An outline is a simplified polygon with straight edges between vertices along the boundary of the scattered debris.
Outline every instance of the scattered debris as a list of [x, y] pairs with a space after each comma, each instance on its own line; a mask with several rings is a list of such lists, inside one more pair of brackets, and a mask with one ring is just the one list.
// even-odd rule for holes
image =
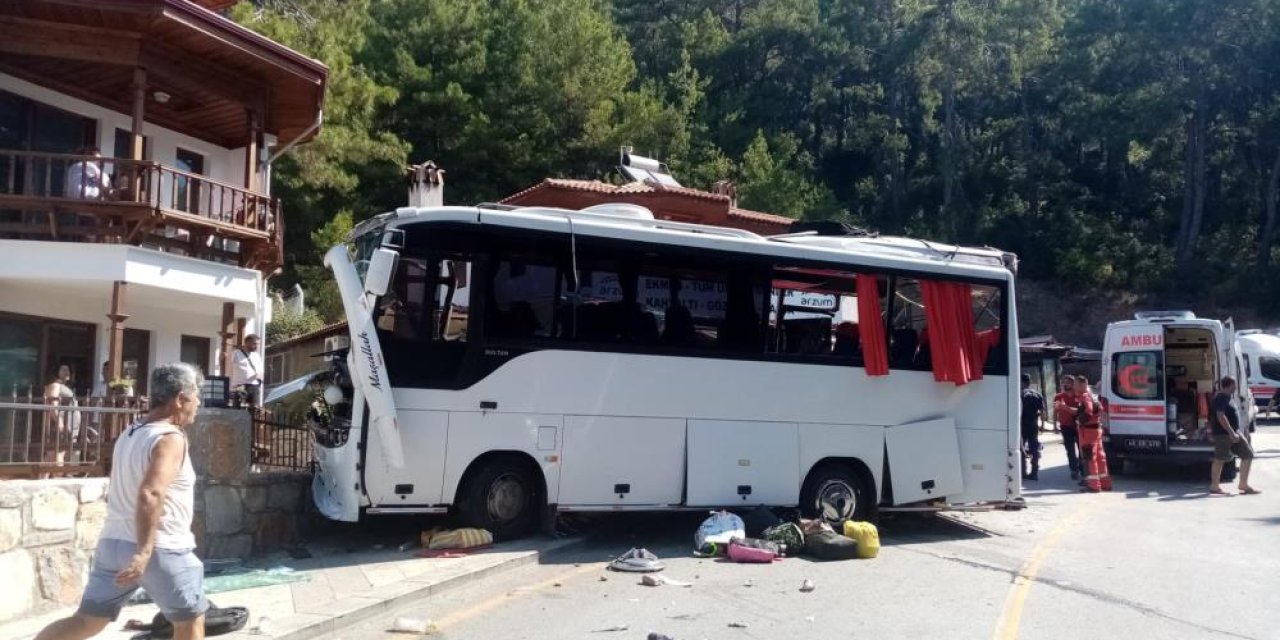
[[598, 578], [599, 583], [600, 582], [606, 582], [608, 581], [608, 577], [604, 575], [600, 575]]
[[806, 593], [814, 591], [816, 587], [812, 580], [808, 579], [805, 579], [800, 587], [800, 591]]
[[647, 640], [676, 640], [671, 636], [655, 632], [650, 632], [647, 637]]
[[626, 631], [630, 629], [629, 625], [625, 624], [621, 624], [599, 629], [592, 630], [596, 633], [613, 632]]
[[642, 548], [633, 548], [610, 562], [609, 568], [615, 571], [644, 573], [661, 571], [666, 567], [654, 553]]
[[562, 583], [558, 582], [554, 582], [552, 587], [559, 588], [563, 586]]
[[733, 628], [737, 628], [744, 629], [749, 627], [748, 623], [738, 622], [730, 622], [727, 627]]
[[407, 617], [399, 617], [394, 620], [392, 627], [389, 631], [397, 633], [413, 634], [418, 635], [425, 635], [435, 630], [435, 625], [429, 620]]
[[754, 581], [751, 579], [747, 579], [746, 581], [745, 579], [743, 586], [746, 587], [754, 587], [755, 585]]
[[739, 538], [730, 542], [728, 548], [728, 557], [736, 563], [770, 563], [781, 558], [781, 545], [770, 541], [745, 538]]
[[249, 632], [253, 635], [274, 636], [274, 625], [270, 618], [264, 616], [259, 618], [257, 625]]
[[642, 575], [640, 585], [655, 587], [665, 585], [677, 587], [692, 587], [692, 583], [685, 582], [651, 574]]

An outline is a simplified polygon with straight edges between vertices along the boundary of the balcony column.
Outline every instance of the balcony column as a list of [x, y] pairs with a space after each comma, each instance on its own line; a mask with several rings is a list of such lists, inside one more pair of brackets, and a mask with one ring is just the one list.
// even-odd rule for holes
[[144, 120], [147, 86], [146, 69], [137, 66], [133, 72], [133, 102], [131, 132], [131, 160], [140, 161], [144, 159]]
[[[248, 138], [246, 146], [244, 170], [244, 188], [251, 193], [257, 193], [259, 189], [258, 170], [260, 148], [259, 141], [261, 130], [261, 122], [257, 110], [250, 108], [245, 110], [248, 126]], [[249, 195], [243, 195], [246, 200], [243, 204], [244, 216], [243, 224], [253, 228], [257, 228], [258, 218], [261, 214], [257, 209], [257, 200]]]
[[111, 312], [106, 316], [110, 321], [109, 348], [109, 360], [110, 366], [108, 374], [109, 381], [121, 379], [123, 363], [123, 349], [124, 323], [130, 316], [124, 313], [126, 288], [127, 284], [122, 281], [114, 281], [113, 286]]
[[135, 202], [143, 202], [144, 171], [137, 162], [143, 161], [145, 152], [144, 121], [147, 87], [147, 74], [145, 69], [141, 67], [135, 67], [133, 73], [132, 91], [133, 95], [130, 157], [136, 163], [131, 168], [131, 174], [128, 178], [128, 187], [130, 199]]
[[219, 333], [222, 343], [221, 374], [229, 378], [232, 370], [232, 357], [235, 346], [233, 342], [236, 337], [235, 304], [231, 302], [223, 302], [221, 329]]

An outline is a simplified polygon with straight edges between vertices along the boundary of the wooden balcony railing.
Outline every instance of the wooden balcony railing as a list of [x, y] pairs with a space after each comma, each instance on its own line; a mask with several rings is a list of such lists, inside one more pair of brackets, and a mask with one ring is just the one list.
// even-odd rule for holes
[[[0, 210], [50, 212], [50, 222], [39, 227], [58, 236], [105, 236], [94, 231], [96, 217], [117, 214], [123, 210], [146, 211], [131, 219], [150, 233], [160, 224], [186, 230], [188, 239], [213, 236], [258, 245], [275, 245], [265, 253], [262, 246], [252, 246], [252, 252], [260, 256], [278, 253], [282, 235], [280, 203], [271, 197], [213, 179], [149, 161], [0, 149]], [[30, 221], [0, 220], [0, 233], [30, 232]], [[89, 219], [55, 221], [51, 215], [55, 211]], [[136, 233], [121, 237], [111, 236], [117, 241], [142, 242], [142, 236]]]

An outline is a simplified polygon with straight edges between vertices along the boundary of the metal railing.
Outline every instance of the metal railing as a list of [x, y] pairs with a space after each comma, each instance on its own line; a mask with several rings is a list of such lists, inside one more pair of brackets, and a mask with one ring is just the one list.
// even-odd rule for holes
[[215, 223], [264, 233], [277, 239], [280, 232], [280, 205], [277, 199], [204, 176], [161, 165], [157, 162], [83, 155], [47, 153], [18, 150], [0, 150], [0, 195], [36, 199], [144, 205], [158, 211], [193, 215]]
[[253, 442], [252, 460], [254, 471], [285, 470], [312, 471], [315, 463], [314, 449], [315, 435], [306, 417], [283, 413], [263, 408], [252, 408]]
[[0, 396], [0, 478], [11, 477], [108, 476], [115, 441], [127, 425], [145, 415], [145, 398], [107, 397], [92, 397], [78, 398], [73, 402], [47, 403], [40, 397]]

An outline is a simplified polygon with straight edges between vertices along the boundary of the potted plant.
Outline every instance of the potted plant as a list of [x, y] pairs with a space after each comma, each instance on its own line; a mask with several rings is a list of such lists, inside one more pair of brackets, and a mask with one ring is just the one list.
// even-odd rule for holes
[[112, 395], [126, 397], [133, 397], [135, 382], [132, 378], [119, 378], [110, 381], [109, 386]]

